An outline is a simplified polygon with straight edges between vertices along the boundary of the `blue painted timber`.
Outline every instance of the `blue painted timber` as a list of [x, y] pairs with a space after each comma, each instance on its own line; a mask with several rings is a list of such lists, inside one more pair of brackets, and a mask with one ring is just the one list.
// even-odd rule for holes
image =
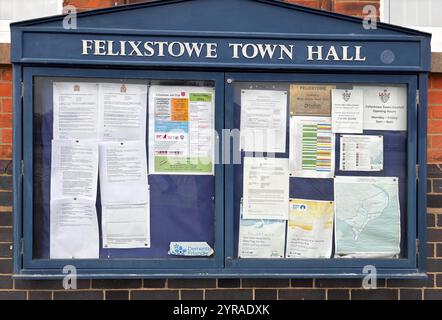
[[[57, 16], [12, 23], [11, 29], [14, 90], [14, 277], [38, 279], [63, 277], [63, 265], [74, 264], [80, 278], [206, 277], [361, 277], [363, 265], [372, 264], [377, 267], [378, 276], [388, 278], [425, 278], [426, 204], [426, 129], [428, 73], [430, 69], [430, 34], [382, 23], [375, 29], [365, 29], [361, 19], [269, 0], [166, 0], [95, 10], [77, 14], [76, 29], [62, 28], [67, 16]], [[386, 260], [330, 259], [306, 260], [239, 260], [234, 257], [235, 232], [232, 188], [234, 181], [233, 165], [217, 165], [215, 177], [215, 257], [211, 259], [143, 259], [52, 260], [35, 258], [34, 247], [33, 197], [35, 192], [33, 179], [34, 135], [33, 120], [34, 96], [33, 87], [35, 77], [70, 77], [118, 79], [169, 79], [214, 81], [216, 89], [216, 130], [234, 128], [233, 85], [236, 81], [378, 83], [406, 84], [408, 88], [407, 184], [406, 251], [403, 258]], [[200, 55], [188, 48], [193, 45], [202, 47]], [[269, 53], [266, 48], [274, 48], [275, 53]], [[421, 90], [416, 106], [417, 90]]]

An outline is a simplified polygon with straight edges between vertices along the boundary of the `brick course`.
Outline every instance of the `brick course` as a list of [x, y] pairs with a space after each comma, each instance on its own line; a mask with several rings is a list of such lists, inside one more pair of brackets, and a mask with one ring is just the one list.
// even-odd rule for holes
[[[429, 181], [428, 204], [428, 256], [429, 278], [424, 280], [405, 280], [395, 279], [378, 281], [378, 289], [372, 290], [361, 289], [361, 280], [349, 279], [206, 279], [192, 280], [170, 279], [94, 280], [78, 280], [78, 290], [67, 291], [63, 290], [61, 281], [49, 281], [15, 280], [11, 279], [12, 265], [11, 253], [12, 237], [12, 184], [11, 175], [12, 141], [11, 137], [12, 117], [12, 78], [10, 65], [0, 65], [0, 299], [107, 299], [111, 300], [144, 299], [236, 299], [240, 300], [263, 299], [339, 299], [343, 300], [354, 299], [398, 299], [403, 300], [414, 299], [442, 299], [442, 78], [442, 74], [431, 74], [429, 85], [429, 103], [428, 114], [429, 122], [428, 145], [428, 173]], [[362, 17], [362, 9], [364, 5], [373, 5], [379, 9], [379, 1], [321, 0], [286, 0], [289, 2]], [[118, 0], [65, 0], [63, 5], [74, 5], [80, 11], [142, 1]], [[1, 47], [0, 54], [8, 50]]]

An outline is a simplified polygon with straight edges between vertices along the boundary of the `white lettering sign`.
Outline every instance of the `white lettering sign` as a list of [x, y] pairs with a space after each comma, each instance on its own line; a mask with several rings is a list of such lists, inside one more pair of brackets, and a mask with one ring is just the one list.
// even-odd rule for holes
[[[214, 59], [218, 58], [218, 43], [199, 42], [163, 41], [158, 41], [104, 40], [82, 39], [81, 55], [104, 56], [122, 56], [145, 57], [160, 57], [181, 58], [181, 57], [207, 59]], [[296, 56], [295, 44], [261, 43], [228, 43], [228, 48], [231, 59], [287, 60], [294, 60]], [[363, 53], [363, 46], [342, 46], [306, 45], [306, 61], [333, 61], [356, 62], [364, 62], [367, 58]]]

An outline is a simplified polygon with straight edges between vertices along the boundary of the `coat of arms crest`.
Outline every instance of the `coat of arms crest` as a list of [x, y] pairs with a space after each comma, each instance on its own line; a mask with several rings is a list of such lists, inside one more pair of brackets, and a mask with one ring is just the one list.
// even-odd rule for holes
[[390, 94], [392, 94], [386, 89], [384, 89], [383, 92], [380, 92], [379, 95], [380, 98], [383, 103], [387, 103], [388, 102], [390, 98]]
[[342, 94], [342, 96], [345, 102], [348, 102], [351, 97], [351, 93], [352, 95], [351, 91], [345, 90]]

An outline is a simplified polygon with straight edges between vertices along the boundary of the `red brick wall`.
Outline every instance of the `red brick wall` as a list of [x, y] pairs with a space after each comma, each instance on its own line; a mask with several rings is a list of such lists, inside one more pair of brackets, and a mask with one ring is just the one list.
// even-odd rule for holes
[[[11, 92], [11, 66], [0, 66], [0, 244], [0, 299], [162, 299], [263, 299], [438, 299], [442, 299], [442, 210], [442, 136], [442, 74], [432, 74], [430, 78], [429, 101], [429, 115], [428, 153], [429, 159], [428, 228], [429, 235], [428, 244], [428, 256], [429, 276], [428, 280], [383, 280], [379, 282], [377, 290], [361, 290], [361, 281], [352, 279], [217, 279], [191, 280], [162, 279], [154, 280], [82, 280], [78, 282], [78, 290], [63, 291], [61, 281], [27, 281], [11, 279], [12, 265], [11, 251], [12, 233], [11, 150], [11, 113], [12, 109]], [[286, 0], [291, 2], [357, 16], [361, 16], [363, 6], [369, 4], [379, 7], [379, 1], [321, 0]], [[136, 0], [65, 0], [64, 4], [74, 5], [81, 11], [96, 8], [106, 7], [118, 4], [140, 2]]]
[[[285, 2], [303, 5], [304, 6], [337, 12], [360, 17], [362, 16], [363, 8], [366, 5], [374, 5], [377, 9], [379, 6], [380, 0], [285, 0]], [[82, 11], [119, 5], [143, 2], [149, 2], [153, 0], [64, 0], [62, 5], [72, 5], [76, 7], [78, 11]]]
[[11, 159], [12, 151], [12, 82], [11, 67], [4, 67], [0, 69], [0, 159]]
[[442, 163], [442, 74], [432, 74], [430, 78], [429, 84], [428, 101], [428, 163]]
[[83, 11], [100, 8], [104, 8], [113, 6], [118, 5], [126, 4], [128, 1], [124, 0], [64, 0], [63, 2], [63, 6], [71, 5], [72, 6], [76, 7], [76, 8], [78, 12]]
[[361, 17], [363, 16], [363, 10], [364, 6], [368, 5], [372, 5], [379, 9], [380, 4], [380, 0], [317, 0], [285, 0], [285, 2], [303, 5], [308, 7], [317, 8], [321, 9], [354, 16]]

